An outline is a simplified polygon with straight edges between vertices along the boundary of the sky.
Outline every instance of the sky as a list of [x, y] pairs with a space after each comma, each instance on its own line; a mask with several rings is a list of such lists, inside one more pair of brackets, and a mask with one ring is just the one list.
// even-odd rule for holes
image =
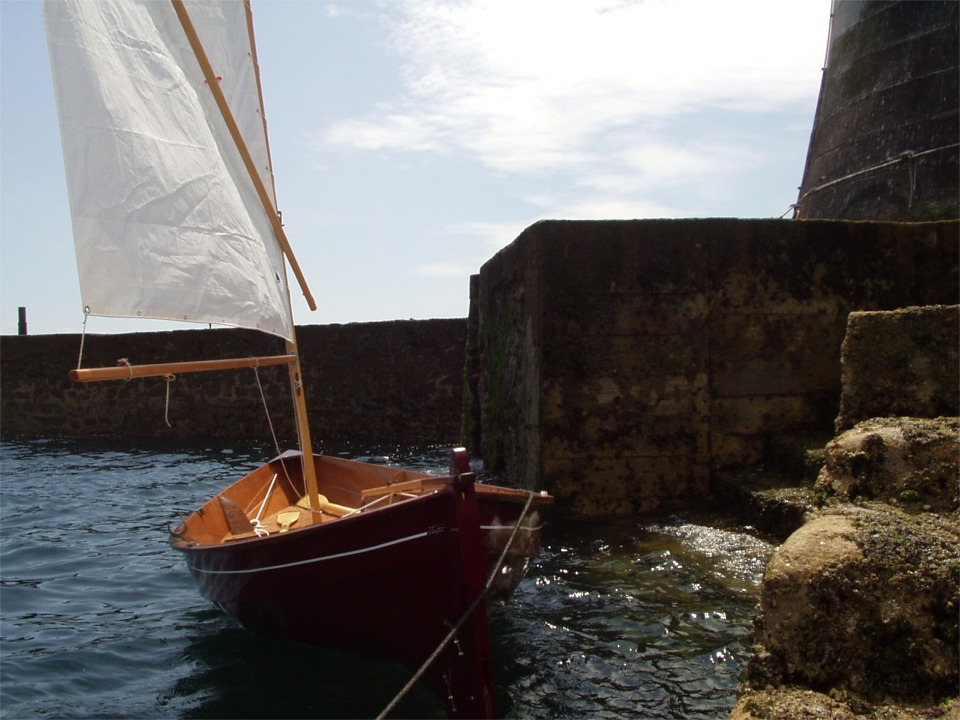
[[[745, 218], [789, 217], [800, 183], [818, 95], [829, 29], [829, 0], [251, 0], [279, 207], [287, 234], [319, 307], [311, 313], [294, 287], [297, 325], [459, 317], [468, 315], [470, 276], [529, 226], [542, 219]], [[34, 0], [0, 0], [0, 335], [17, 333], [18, 307], [26, 307], [30, 334], [79, 333], [83, 322], [59, 134], [40, 4]], [[170, 329], [170, 323], [90, 318], [86, 331], [96, 333]]]

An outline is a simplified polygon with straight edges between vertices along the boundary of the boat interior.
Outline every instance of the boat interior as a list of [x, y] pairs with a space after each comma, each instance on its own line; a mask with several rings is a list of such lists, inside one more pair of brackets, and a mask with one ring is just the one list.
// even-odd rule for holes
[[252, 472], [211, 499], [189, 517], [172, 533], [177, 539], [206, 545], [232, 542], [283, 533], [345, 518], [438, 491], [450, 483], [450, 478], [391, 467], [350, 461], [328, 456], [314, 456], [319, 490], [319, 507], [312, 508], [305, 487], [300, 453], [286, 453]]

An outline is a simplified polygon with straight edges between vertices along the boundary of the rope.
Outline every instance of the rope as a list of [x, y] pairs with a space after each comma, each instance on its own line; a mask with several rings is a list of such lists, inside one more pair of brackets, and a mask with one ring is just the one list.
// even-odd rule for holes
[[534, 497], [534, 493], [530, 491], [527, 501], [509, 538], [483, 589], [478, 595], [464, 614], [410, 680], [385, 709], [378, 715], [377, 720], [384, 720], [410, 691], [449, 644], [488, 593], [501, 568], [506, 556], [514, 541]]
[[277, 473], [274, 473], [270, 484], [263, 500], [255, 518], [256, 523], [260, 521], [262, 514], [267, 502], [271, 495], [277, 479], [278, 475]]
[[809, 189], [798, 199], [798, 204], [802, 205], [803, 201], [812, 194], [832, 186], [904, 161], [914, 161], [918, 158], [928, 155], [957, 147], [960, 143], [953, 144], [918, 152], [908, 150], [897, 156], [877, 164], [829, 181]]
[[119, 358], [117, 361], [117, 366], [123, 367], [127, 367], [130, 373], [130, 377], [125, 379], [125, 381], [129, 382], [133, 380], [132, 366], [127, 358]]
[[84, 348], [87, 325], [87, 321], [89, 317], [90, 311], [89, 306], [84, 306], [84, 317], [80, 342], [79, 357], [78, 355], [77, 369], [82, 368], [82, 360]]
[[[278, 458], [282, 453], [274, 427], [262, 384], [259, 375], [259, 361], [256, 357], [257, 363], [252, 368], [254, 372], [259, 392], [273, 442], [276, 455]], [[301, 492], [299, 488], [296, 488], [286, 469], [282, 462], [280, 466], [283, 471], [284, 476], [292, 489], [296, 492]], [[301, 494], [306, 495], [305, 470], [303, 472], [304, 462], [301, 457], [301, 474], [304, 479], [304, 487]]]
[[255, 365], [253, 368], [258, 388], [273, 441], [276, 454], [276, 456], [280, 456], [281, 452], [268, 407], [265, 395], [259, 376], [258, 365]]
[[170, 397], [170, 383], [175, 380], [175, 375], [168, 374], [163, 376], [166, 383], [166, 393], [164, 413], [164, 420], [168, 428], [172, 426], [168, 418], [169, 403]]
[[269, 486], [255, 518], [251, 523], [257, 536], [258, 537], [269, 536], [269, 530], [261, 524], [261, 517], [267, 503], [271, 495], [277, 480], [278, 474], [274, 472], [271, 482]]

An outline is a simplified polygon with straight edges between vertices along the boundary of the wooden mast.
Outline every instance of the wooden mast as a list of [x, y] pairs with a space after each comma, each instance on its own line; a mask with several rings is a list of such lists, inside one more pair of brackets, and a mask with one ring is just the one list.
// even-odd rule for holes
[[[224, 121], [239, 152], [270, 222], [276, 238], [294, 273], [311, 310], [316, 310], [316, 304], [285, 234], [278, 214], [238, 127], [211, 65], [182, 0], [170, 0], [174, 8]], [[302, 376], [288, 286], [287, 291], [287, 300], [292, 326], [292, 339], [287, 340], [287, 352], [297, 358], [289, 366], [290, 382], [300, 448], [303, 458], [303, 469], [311, 507], [319, 510], [320, 504], [315, 467], [307, 415]], [[252, 33], [250, 39], [259, 94], [261, 88]], [[245, 3], [249, 29], [250, 25], [250, 5]], [[262, 92], [260, 98], [262, 109]]]

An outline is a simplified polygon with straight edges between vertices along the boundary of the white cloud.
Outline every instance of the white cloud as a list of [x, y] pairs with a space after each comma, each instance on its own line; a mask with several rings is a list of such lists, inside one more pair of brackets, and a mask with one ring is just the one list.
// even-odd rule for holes
[[455, 236], [479, 238], [481, 244], [476, 248], [477, 260], [480, 264], [487, 259], [491, 253], [495, 252], [511, 242], [529, 225], [536, 221], [531, 219], [520, 219], [515, 221], [493, 222], [469, 222], [457, 223], [447, 228], [448, 233]]
[[533, 204], [547, 212], [560, 208], [568, 218], [575, 208], [607, 213], [619, 208], [639, 208], [635, 213], [676, 211], [672, 204], [641, 196], [671, 188], [695, 188], [764, 163], [762, 154], [748, 134], [706, 132], [692, 139], [680, 136], [676, 124], [690, 118], [729, 117], [737, 113], [774, 113], [789, 107], [813, 107], [818, 91], [831, 0], [453, 0], [404, 0], [397, 5], [381, 5], [404, 90], [359, 117], [346, 118], [328, 127], [323, 135], [324, 148], [438, 153], [478, 163], [494, 171], [567, 185], [555, 204]]
[[463, 263], [453, 262], [439, 262], [435, 263], [424, 264], [414, 268], [413, 274], [423, 277], [463, 277], [475, 272], [474, 268]]
[[[819, 72], [829, 14], [829, 0], [741, 0], [721, 3], [714, 0], [649, 0], [642, 2], [527, 0], [407, 0], [389, 26], [407, 93], [395, 105], [374, 109], [363, 121], [349, 120], [331, 129], [330, 138], [342, 142], [353, 139], [360, 148], [433, 149], [443, 146], [469, 150], [494, 167], [516, 171], [518, 162], [528, 162], [533, 170], [562, 163], [570, 152], [574, 163], [592, 137], [608, 128], [633, 124], [643, 118], [655, 120], [706, 107], [761, 111], [810, 96], [810, 78]], [[372, 144], [370, 131], [376, 126], [383, 134]]]

